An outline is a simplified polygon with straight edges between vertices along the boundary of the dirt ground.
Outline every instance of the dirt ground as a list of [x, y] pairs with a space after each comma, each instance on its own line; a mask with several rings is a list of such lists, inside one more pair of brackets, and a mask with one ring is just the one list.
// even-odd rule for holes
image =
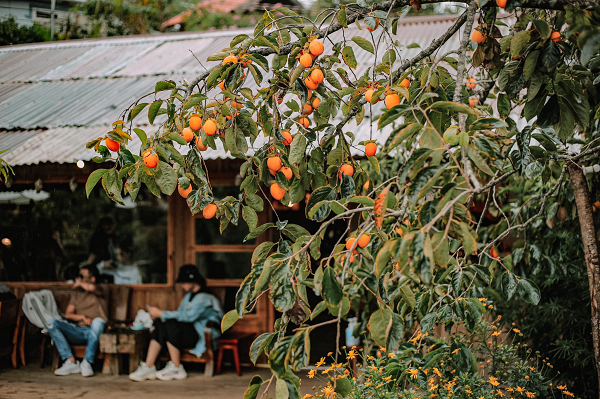
[[[190, 398], [213, 399], [241, 399], [253, 375], [260, 375], [265, 379], [270, 378], [270, 370], [264, 368], [242, 369], [243, 374], [240, 378], [230, 369], [226, 370], [220, 375], [209, 378], [202, 375], [203, 365], [190, 365], [187, 369], [189, 376], [186, 380], [165, 382], [156, 380], [139, 383], [128, 380], [127, 375], [112, 376], [99, 373], [89, 378], [84, 378], [79, 375], [60, 377], [54, 375], [49, 367], [40, 369], [38, 364], [33, 364], [14, 370], [2, 364], [0, 368], [0, 399], [73, 399], [77, 398], [90, 399], [145, 399]], [[274, 383], [268, 397], [274, 398]]]

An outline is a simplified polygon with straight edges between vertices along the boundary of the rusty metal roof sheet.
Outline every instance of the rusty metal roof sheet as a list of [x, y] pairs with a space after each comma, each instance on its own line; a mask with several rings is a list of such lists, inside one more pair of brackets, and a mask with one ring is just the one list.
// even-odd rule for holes
[[[156, 81], [166, 79], [190, 81], [201, 71], [212, 66], [216, 62], [205, 62], [208, 56], [228, 46], [234, 37], [242, 33], [253, 34], [251, 29], [239, 29], [207, 32], [195, 32], [69, 41], [12, 46], [0, 48], [0, 149], [11, 148], [4, 156], [11, 163], [15, 165], [45, 162], [75, 162], [80, 159], [91, 159], [93, 153], [85, 148], [85, 143], [106, 133], [113, 121], [119, 118], [120, 113], [141, 96], [152, 92]], [[404, 46], [399, 54], [401, 59], [412, 57], [446, 31], [457, 16], [435, 16], [423, 18], [405, 18], [400, 23], [395, 38]], [[350, 28], [344, 33], [348, 44], [353, 46], [358, 63], [357, 76], [363, 74], [374, 62], [373, 55], [361, 49], [349, 39], [355, 36], [370, 38], [370, 33], [365, 29]], [[355, 134], [358, 141], [370, 139], [371, 134], [370, 124], [364, 123], [357, 129], [351, 121], [347, 129]], [[216, 151], [208, 151], [202, 155], [210, 159], [229, 157], [221, 148]], [[444, 52], [458, 47], [458, 35], [454, 36], [440, 51]], [[343, 41], [342, 32], [336, 32], [330, 36], [333, 41]], [[373, 114], [376, 118], [381, 113], [382, 103], [373, 106]], [[148, 124], [145, 113], [136, 119], [136, 124]], [[253, 79], [247, 78], [247, 86], [256, 89]], [[377, 134], [382, 140], [389, 134], [388, 130]], [[418, 43], [421, 48], [405, 48], [412, 43]], [[332, 45], [329, 41], [325, 41], [326, 50]], [[374, 35], [382, 34], [379, 29]]]

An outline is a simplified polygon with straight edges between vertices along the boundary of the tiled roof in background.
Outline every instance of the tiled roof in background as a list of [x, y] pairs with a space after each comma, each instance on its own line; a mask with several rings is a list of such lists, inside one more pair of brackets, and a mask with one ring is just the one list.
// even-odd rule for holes
[[[252, 34], [248, 29], [209, 32], [165, 34], [154, 36], [133, 36], [24, 45], [0, 48], [0, 150], [10, 148], [2, 157], [13, 165], [47, 162], [71, 163], [81, 159], [90, 159], [94, 153], [85, 149], [85, 143], [106, 133], [123, 110], [140, 97], [153, 91], [156, 81], [167, 79], [178, 81], [184, 79], [191, 80], [205, 68], [195, 60], [195, 56], [209, 69], [215, 62], [205, 62], [208, 56], [228, 46], [233, 37], [243, 33]], [[417, 43], [423, 48], [447, 31], [456, 17], [451, 15], [408, 18], [403, 19], [394, 38], [404, 45]], [[358, 66], [355, 72], [358, 76], [374, 63], [373, 56], [350, 42], [355, 48]], [[347, 127], [357, 136], [358, 141], [370, 139], [370, 125], [364, 122], [358, 129], [352, 121]], [[347, 41], [354, 36], [370, 37], [369, 31], [351, 28], [344, 31]], [[458, 36], [454, 35], [441, 50], [440, 54], [458, 47]], [[400, 56], [405, 59], [416, 55], [421, 48], [403, 49]], [[205, 156], [210, 159], [229, 157], [221, 151], [206, 151]], [[333, 42], [344, 40], [340, 31], [330, 35]], [[147, 117], [140, 115], [139, 125], [148, 125]], [[380, 115], [381, 103], [373, 107], [375, 116]], [[250, 76], [247, 81], [250, 88], [257, 88]], [[325, 41], [326, 52], [331, 48], [331, 42]], [[390, 131], [379, 133], [383, 140]], [[147, 126], [146, 131], [151, 134], [152, 127]]]

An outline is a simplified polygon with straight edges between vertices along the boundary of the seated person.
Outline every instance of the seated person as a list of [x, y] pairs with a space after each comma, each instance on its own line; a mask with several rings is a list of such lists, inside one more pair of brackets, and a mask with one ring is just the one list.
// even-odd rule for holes
[[101, 275], [106, 276], [112, 276], [112, 280], [114, 284], [142, 284], [142, 278], [138, 266], [131, 260], [131, 248], [128, 244], [121, 243], [116, 250], [116, 263], [111, 260], [100, 261], [97, 266]]
[[[98, 275], [96, 267], [88, 265], [81, 268], [73, 286], [74, 291], [70, 298], [65, 314], [67, 321], [54, 319], [50, 320], [48, 324], [48, 331], [64, 363], [61, 367], [55, 370], [55, 374], [61, 376], [80, 373], [86, 378], [94, 374], [92, 367], [98, 346], [100, 335], [104, 330], [104, 326], [108, 318], [108, 307], [107, 294], [96, 282]], [[86, 345], [86, 352], [84, 360], [80, 363], [74, 358], [69, 344], [80, 345]]]
[[[146, 362], [142, 362], [137, 370], [128, 376], [132, 381], [141, 381], [157, 378], [161, 380], [185, 379], [188, 375], [180, 362], [180, 352], [185, 349], [193, 348], [190, 352], [199, 357], [205, 352], [204, 329], [208, 322], [220, 323], [224, 313], [217, 298], [207, 292], [206, 280], [202, 277], [197, 267], [193, 265], [185, 265], [180, 268], [177, 281], [186, 293], [177, 311], [169, 311], [161, 310], [155, 307], [149, 307], [149, 314], [154, 319], [154, 329], [152, 333], [147, 355]], [[155, 362], [161, 350], [167, 347], [171, 360], [163, 370], [156, 371]], [[213, 329], [213, 337], [217, 338], [220, 334], [219, 330]]]

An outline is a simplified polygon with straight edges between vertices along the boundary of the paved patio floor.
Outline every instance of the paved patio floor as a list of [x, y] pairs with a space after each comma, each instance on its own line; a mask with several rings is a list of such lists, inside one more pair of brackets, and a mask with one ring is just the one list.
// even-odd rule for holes
[[[125, 375], [115, 376], [104, 375], [99, 373], [90, 378], [84, 378], [79, 375], [60, 377], [55, 376], [48, 366], [41, 370], [37, 364], [32, 364], [15, 370], [4, 366], [0, 369], [0, 399], [73, 399], [77, 398], [90, 399], [149, 399], [186, 398], [209, 399], [241, 399], [253, 375], [259, 374], [265, 379], [270, 378], [270, 370], [263, 368], [243, 369], [243, 374], [240, 378], [233, 371], [229, 370], [220, 375], [209, 378], [202, 375], [202, 365], [187, 367], [189, 374], [188, 379], [180, 381], [148, 381], [141, 383], [131, 382]], [[274, 398], [274, 383], [268, 397]]]

